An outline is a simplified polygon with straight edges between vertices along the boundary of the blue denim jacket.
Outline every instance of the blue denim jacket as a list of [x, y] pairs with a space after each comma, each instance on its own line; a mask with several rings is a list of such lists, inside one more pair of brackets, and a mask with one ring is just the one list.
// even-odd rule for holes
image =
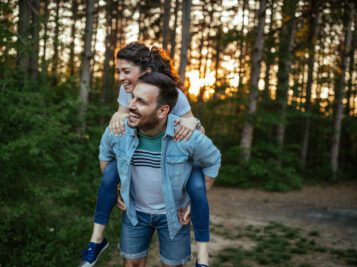
[[[162, 189], [166, 210], [169, 231], [171, 240], [182, 226], [179, 221], [177, 215], [177, 208], [186, 206], [189, 198], [186, 188], [187, 180], [191, 172], [192, 166], [194, 161], [201, 163], [204, 175], [214, 178], [218, 175], [221, 161], [221, 154], [209, 138], [200, 132], [195, 130], [192, 136], [187, 142], [183, 140], [179, 142], [173, 140], [174, 132], [174, 121], [177, 117], [169, 113], [165, 134], [162, 140], [162, 146], [161, 150], [162, 154], [161, 161], [162, 185]], [[137, 137], [136, 129], [129, 127], [125, 121], [126, 132], [121, 136], [110, 135], [108, 127], [101, 138], [99, 160], [107, 162], [114, 160], [116, 156], [121, 183], [121, 194], [124, 202], [127, 208], [127, 214], [131, 222], [135, 226], [138, 222], [135, 207], [134, 200], [130, 193], [131, 177], [131, 160], [140, 140]]]

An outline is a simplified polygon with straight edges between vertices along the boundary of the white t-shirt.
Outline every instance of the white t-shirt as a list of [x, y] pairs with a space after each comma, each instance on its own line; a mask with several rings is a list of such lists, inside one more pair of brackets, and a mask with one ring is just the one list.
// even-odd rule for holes
[[[183, 116], [184, 115], [191, 110], [191, 107], [186, 96], [180, 89], [176, 88], [178, 92], [178, 97], [177, 102], [171, 113], [179, 117]], [[128, 107], [129, 102], [132, 98], [132, 94], [126, 92], [123, 86], [121, 86], [118, 98], [118, 103], [124, 107]]]

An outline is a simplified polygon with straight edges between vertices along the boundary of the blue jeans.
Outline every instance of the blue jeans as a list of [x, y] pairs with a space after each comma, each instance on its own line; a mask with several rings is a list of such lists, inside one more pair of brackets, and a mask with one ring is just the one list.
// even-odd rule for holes
[[[190, 198], [191, 206], [191, 219], [194, 230], [195, 240], [199, 242], [209, 242], [209, 209], [204, 178], [202, 168], [198, 165], [194, 164], [186, 186]], [[117, 169], [117, 161], [115, 160], [107, 165], [104, 170], [100, 186], [98, 191], [96, 207], [94, 218], [94, 222], [99, 224], [106, 225], [108, 222], [112, 209], [116, 202], [117, 196], [117, 186], [120, 182], [120, 178]]]
[[188, 225], [182, 227], [173, 239], [170, 238], [166, 216], [166, 214], [148, 214], [137, 211], [138, 225], [133, 226], [127, 216], [125, 211], [123, 215], [119, 248], [121, 256], [127, 259], [138, 259], [147, 256], [150, 243], [154, 231], [157, 230], [159, 240], [160, 256], [161, 261], [168, 265], [178, 265], [183, 264], [190, 260], [191, 256], [190, 237], [190, 226]]

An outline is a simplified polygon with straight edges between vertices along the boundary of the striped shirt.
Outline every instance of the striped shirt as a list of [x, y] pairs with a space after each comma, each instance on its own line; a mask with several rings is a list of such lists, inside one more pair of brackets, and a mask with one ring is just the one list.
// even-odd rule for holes
[[161, 158], [161, 149], [162, 137], [164, 136], [164, 132], [157, 136], [151, 137], [142, 135], [138, 131], [139, 144], [132, 158], [131, 163], [132, 184], [131, 189], [131, 193], [135, 201], [136, 210], [142, 212], [150, 214], [165, 214], [165, 207], [162, 192]]

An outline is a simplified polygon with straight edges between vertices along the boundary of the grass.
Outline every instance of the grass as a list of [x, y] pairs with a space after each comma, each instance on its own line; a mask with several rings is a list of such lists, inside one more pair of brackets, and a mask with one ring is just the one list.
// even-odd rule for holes
[[224, 248], [214, 255], [212, 267], [227, 266], [235, 266], [239, 267], [244, 266], [260, 265], [271, 266], [292, 266], [305, 267], [314, 266], [307, 262], [299, 263], [295, 263], [295, 259], [303, 257], [306, 255], [325, 254], [328, 256], [332, 256], [334, 260], [355, 266], [357, 263], [357, 252], [353, 249], [331, 249], [319, 244], [316, 238], [320, 236], [319, 232], [313, 231], [306, 233], [302, 229], [289, 227], [275, 222], [271, 222], [265, 226], [258, 226], [248, 225], [245, 227], [236, 227], [232, 229], [223, 228], [213, 224], [214, 233], [229, 239], [239, 239], [252, 240], [256, 245], [250, 249], [244, 249], [241, 247], [230, 247]]

